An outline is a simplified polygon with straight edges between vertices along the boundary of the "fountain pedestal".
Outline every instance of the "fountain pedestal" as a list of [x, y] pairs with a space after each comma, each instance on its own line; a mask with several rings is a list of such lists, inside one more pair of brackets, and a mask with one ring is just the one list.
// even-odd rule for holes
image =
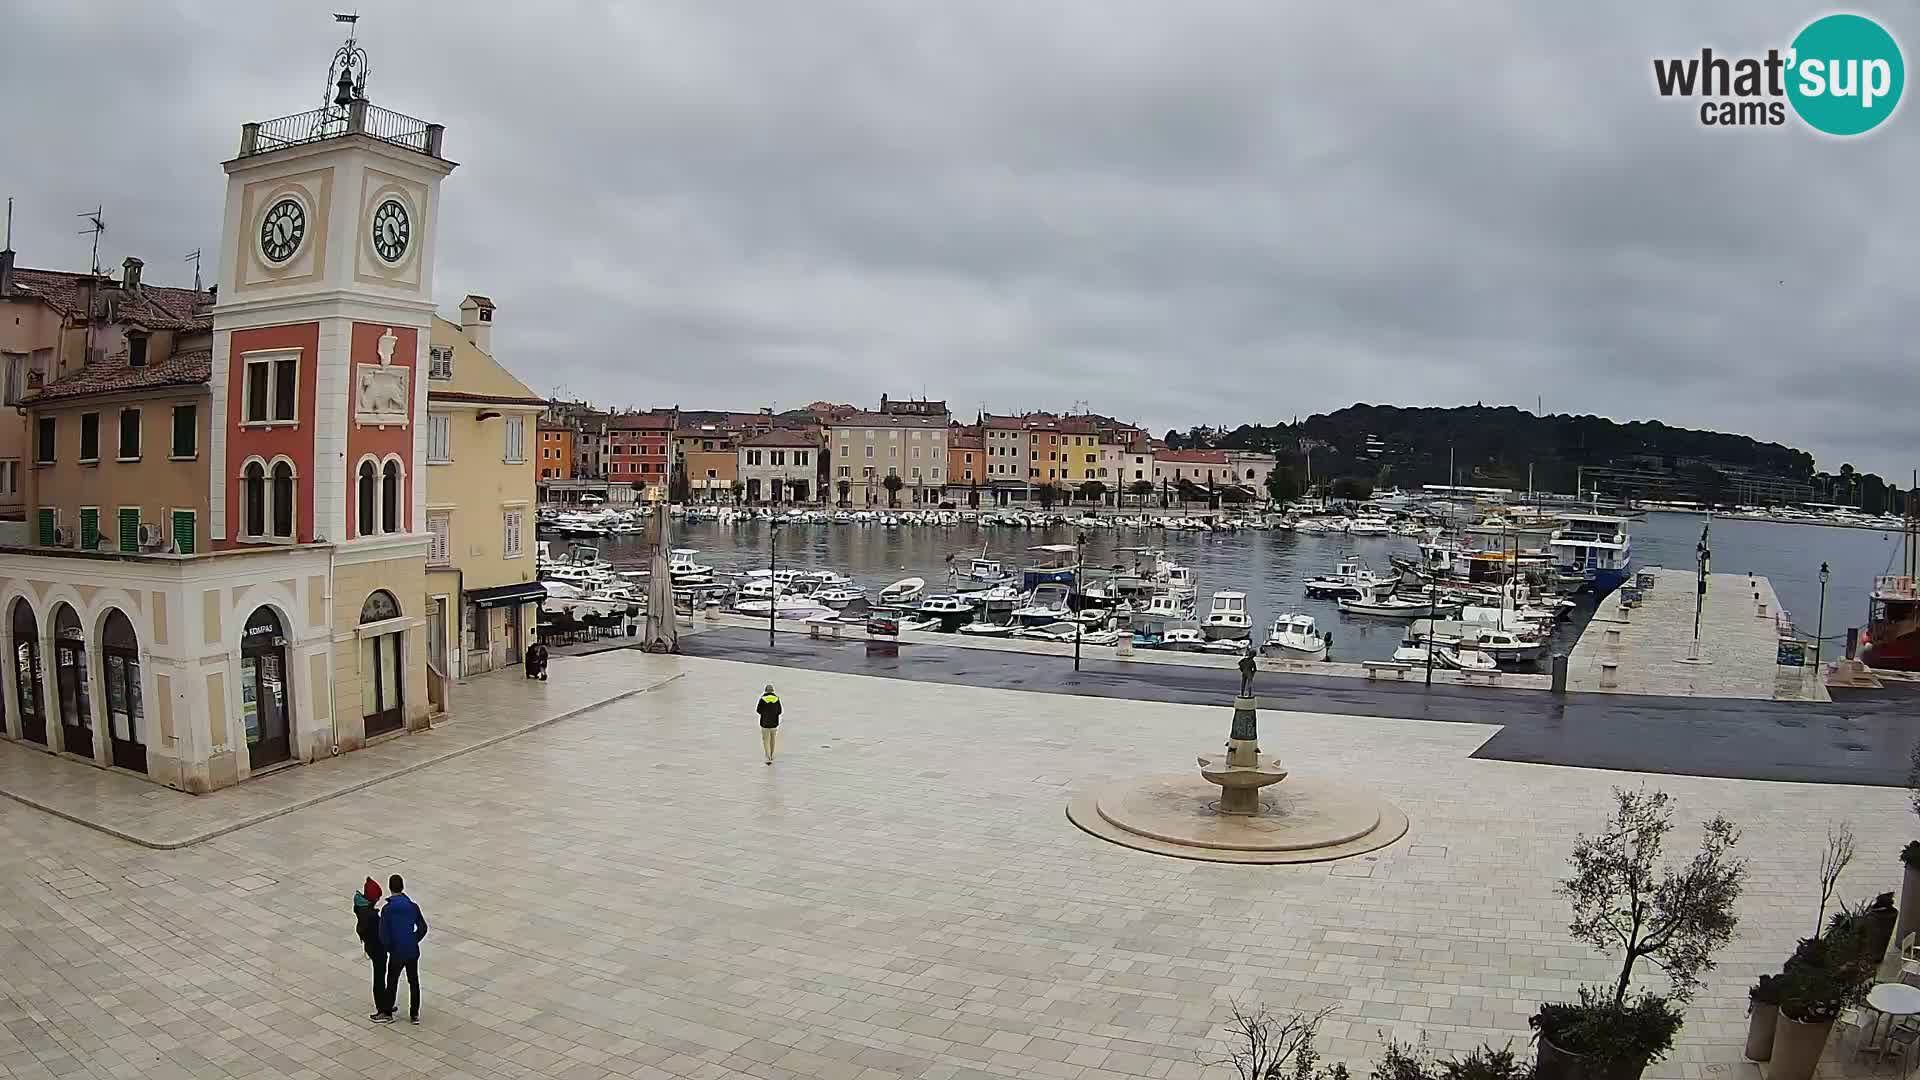
[[1119, 845], [1163, 855], [1222, 862], [1253, 863], [1300, 863], [1343, 858], [1383, 848], [1407, 833], [1408, 818], [1395, 807], [1345, 783], [1298, 777], [1284, 784], [1290, 773], [1274, 756], [1261, 753], [1258, 743], [1256, 702], [1244, 681], [1241, 694], [1233, 700], [1233, 725], [1224, 751], [1198, 755], [1199, 778], [1190, 773], [1147, 777], [1107, 784], [1077, 795], [1067, 806], [1068, 818], [1085, 831]]
[[1251, 697], [1235, 697], [1233, 725], [1224, 755], [1201, 755], [1198, 759], [1202, 778], [1222, 788], [1217, 810], [1223, 814], [1254, 815], [1261, 813], [1260, 789], [1284, 780], [1289, 773], [1274, 756], [1260, 753], [1257, 738], [1257, 700]]

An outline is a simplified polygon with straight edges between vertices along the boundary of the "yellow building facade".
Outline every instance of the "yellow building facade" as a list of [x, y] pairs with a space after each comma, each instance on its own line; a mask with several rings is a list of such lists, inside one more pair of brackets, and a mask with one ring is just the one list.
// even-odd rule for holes
[[433, 319], [428, 386], [426, 526], [432, 538], [426, 566], [429, 662], [447, 678], [458, 679], [522, 662], [525, 647], [535, 639], [540, 596], [534, 540], [539, 417], [546, 403], [490, 355], [493, 303], [482, 296], [463, 301], [461, 325], [437, 316]]

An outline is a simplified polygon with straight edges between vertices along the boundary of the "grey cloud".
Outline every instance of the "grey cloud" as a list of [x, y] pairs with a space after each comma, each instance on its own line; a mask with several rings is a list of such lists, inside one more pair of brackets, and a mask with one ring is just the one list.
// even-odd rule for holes
[[[1788, 129], [1713, 131], [1652, 91], [1651, 57], [1780, 45], [1816, 10], [1788, 4], [1333, 6], [1085, 0], [919, 5], [852, 0], [505, 5], [473, 1], [370, 10], [362, 24], [380, 104], [445, 123], [459, 169], [446, 184], [438, 281], [444, 307], [477, 290], [500, 302], [499, 353], [534, 385], [626, 404], [753, 405], [926, 392], [967, 408], [1066, 407], [1077, 401], [1158, 427], [1287, 418], [1363, 400], [1415, 404], [1503, 402], [1747, 432], [1894, 475], [1911, 464], [1920, 210], [1910, 193], [1920, 158], [1910, 103], [1886, 131], [1849, 143]], [[23, 261], [77, 267], [86, 256], [67, 214], [107, 203], [112, 257], [141, 253], [152, 265], [217, 239], [221, 175], [240, 123], [315, 105], [335, 27], [306, 9], [212, 0], [178, 6], [37, 5], [14, 17], [8, 38], [25, 46], [8, 68], [8, 142], [36, 149], [8, 159]], [[1912, 49], [1920, 24], [1910, 13], [1877, 12]]]

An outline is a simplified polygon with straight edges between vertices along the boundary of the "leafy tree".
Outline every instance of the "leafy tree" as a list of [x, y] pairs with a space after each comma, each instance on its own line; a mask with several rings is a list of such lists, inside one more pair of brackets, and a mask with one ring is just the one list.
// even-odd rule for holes
[[733, 503], [738, 504], [742, 502], [745, 489], [745, 485], [743, 481], [736, 479], [730, 483], [730, 492]]
[[1247, 488], [1237, 485], [1233, 485], [1220, 490], [1220, 497], [1223, 502], [1239, 505], [1244, 504], [1252, 500], [1254, 496]]
[[1037, 486], [1034, 490], [1035, 497], [1039, 502], [1043, 510], [1049, 510], [1054, 506], [1060, 495], [1060, 488], [1054, 482], [1048, 482]]
[[1098, 503], [1108, 491], [1105, 483], [1097, 479], [1091, 479], [1081, 484], [1078, 490], [1078, 496]]
[[668, 496], [670, 502], [683, 505], [690, 501], [691, 491], [690, 480], [684, 466], [676, 465], [673, 470], [669, 483], [669, 492]]
[[1738, 920], [1734, 907], [1744, 884], [1746, 861], [1731, 856], [1740, 832], [1721, 815], [1704, 822], [1700, 849], [1685, 867], [1661, 865], [1663, 841], [1673, 825], [1668, 793], [1615, 789], [1616, 812], [1599, 834], [1578, 836], [1569, 860], [1573, 873], [1559, 885], [1573, 908], [1569, 934], [1600, 949], [1619, 952], [1622, 964], [1611, 996], [1614, 1009], [1626, 1007], [1634, 967], [1642, 958], [1661, 968], [1669, 978], [1672, 998], [1686, 1002], [1700, 983], [1701, 974], [1713, 966], [1713, 953], [1729, 942]]
[[904, 485], [904, 480], [896, 474], [888, 474], [882, 481], [882, 486], [888, 493], [889, 507], [898, 507], [898, 493]]
[[1291, 466], [1278, 465], [1268, 473], [1265, 484], [1269, 499], [1277, 503], [1284, 503], [1297, 498], [1300, 494], [1299, 482]]
[[1148, 497], [1152, 495], [1155, 486], [1150, 480], [1140, 479], [1134, 481], [1127, 485], [1126, 492], [1143, 502]]
[[1338, 499], [1365, 500], [1371, 496], [1373, 488], [1369, 481], [1363, 478], [1342, 476], [1332, 481], [1329, 487], [1330, 496]]
[[843, 507], [849, 505], [849, 496], [852, 485], [850, 479], [842, 478], [837, 482], [837, 487], [840, 505]]
[[968, 505], [970, 509], [978, 509], [980, 504], [978, 487], [977, 482], [969, 485]]

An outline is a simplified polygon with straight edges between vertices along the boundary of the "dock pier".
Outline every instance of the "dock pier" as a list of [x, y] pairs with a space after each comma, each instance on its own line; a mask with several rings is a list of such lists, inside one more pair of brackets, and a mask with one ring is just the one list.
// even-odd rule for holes
[[1656, 568], [1640, 572], [1653, 575], [1653, 587], [1641, 592], [1638, 606], [1623, 608], [1623, 590], [1606, 597], [1569, 655], [1569, 689], [1573, 691], [1794, 701], [1831, 701], [1814, 666], [1780, 666], [1778, 662], [1780, 636], [1793, 630], [1768, 579], [1727, 573], [1710, 573], [1705, 601], [1701, 608], [1698, 656], [1693, 656], [1696, 576], [1693, 571]]

